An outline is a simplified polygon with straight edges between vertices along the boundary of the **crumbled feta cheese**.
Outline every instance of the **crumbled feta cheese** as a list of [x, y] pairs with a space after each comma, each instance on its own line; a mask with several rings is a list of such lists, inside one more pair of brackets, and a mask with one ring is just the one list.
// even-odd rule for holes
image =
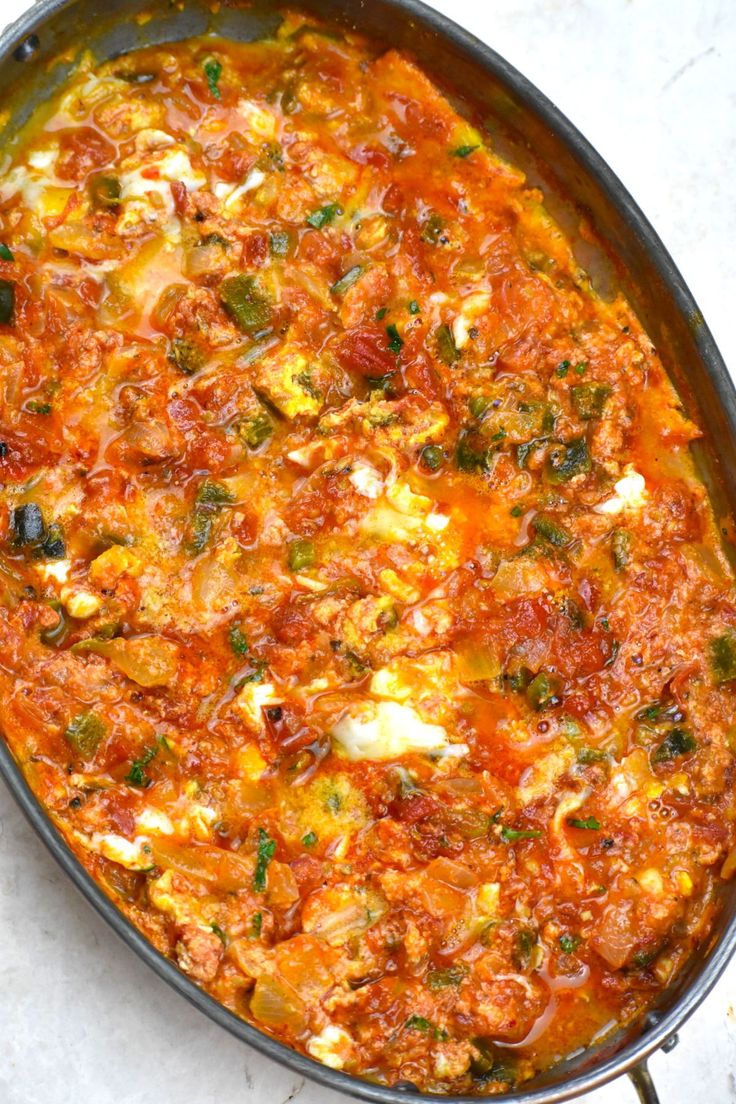
[[248, 721], [259, 729], [263, 725], [261, 711], [264, 707], [278, 703], [279, 699], [275, 695], [275, 689], [272, 683], [266, 682], [261, 683], [251, 682], [243, 686], [235, 700], [235, 705]]
[[364, 497], [371, 499], [376, 499], [380, 497], [383, 491], [383, 479], [375, 467], [364, 461], [358, 460], [351, 465], [351, 470], [348, 478], [355, 490]]
[[252, 169], [244, 182], [238, 185], [234, 185], [224, 182], [218, 182], [214, 188], [215, 195], [224, 202], [225, 208], [232, 208], [241, 196], [260, 187], [266, 178], [265, 173], [257, 169]]
[[98, 612], [104, 603], [101, 596], [93, 592], [81, 590], [73, 591], [68, 587], [63, 587], [61, 593], [61, 600], [69, 615], [77, 619], [88, 619]]
[[319, 1035], [312, 1036], [307, 1045], [307, 1049], [310, 1055], [329, 1067], [336, 1069], [342, 1069], [352, 1053], [353, 1041], [351, 1037], [343, 1028], [330, 1024], [324, 1028]]
[[47, 582], [52, 580], [58, 583], [65, 584], [68, 580], [72, 565], [69, 559], [60, 560], [35, 565], [36, 570], [43, 580]]
[[275, 115], [260, 105], [243, 98], [238, 101], [237, 111], [244, 120], [248, 129], [257, 135], [260, 139], [271, 140], [275, 137], [277, 121]]
[[27, 159], [30, 166], [41, 171], [47, 170], [51, 168], [55, 165], [58, 155], [58, 148], [48, 148], [36, 150], [29, 154]]
[[460, 350], [466, 345], [470, 335], [470, 331], [476, 319], [488, 309], [490, 302], [490, 293], [478, 291], [471, 294], [464, 300], [460, 314], [456, 316], [452, 324], [453, 339], [456, 348]]
[[366, 706], [359, 714], [346, 716], [332, 727], [332, 735], [345, 755], [351, 760], [372, 759], [376, 760], [395, 758], [411, 752], [438, 752], [449, 747], [448, 735], [442, 726], [425, 723], [412, 707], [392, 701], [383, 701]]
[[639, 511], [645, 505], [647, 496], [645, 478], [631, 466], [627, 465], [624, 476], [614, 485], [615, 495], [611, 498], [593, 507], [595, 513], [607, 515], [614, 515], [626, 510]]
[[136, 817], [136, 826], [145, 833], [159, 835], [169, 835], [174, 833], [174, 827], [169, 817], [160, 810], [152, 806], [144, 806]]
[[138, 870], [150, 868], [153, 863], [151, 857], [145, 849], [147, 842], [144, 837], [139, 837], [132, 841], [122, 836], [111, 833], [95, 833], [90, 837], [77, 833], [84, 846], [125, 867], [132, 870]]

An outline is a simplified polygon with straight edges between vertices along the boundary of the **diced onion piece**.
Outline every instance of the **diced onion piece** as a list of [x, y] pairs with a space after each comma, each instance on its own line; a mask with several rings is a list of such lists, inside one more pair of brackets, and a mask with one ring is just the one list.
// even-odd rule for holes
[[272, 1027], [285, 1026], [296, 1032], [301, 1032], [305, 1025], [305, 1013], [303, 1003], [296, 993], [292, 991], [285, 985], [268, 976], [260, 976], [256, 982], [250, 1004], [250, 1010], [255, 1019], [261, 1023]]

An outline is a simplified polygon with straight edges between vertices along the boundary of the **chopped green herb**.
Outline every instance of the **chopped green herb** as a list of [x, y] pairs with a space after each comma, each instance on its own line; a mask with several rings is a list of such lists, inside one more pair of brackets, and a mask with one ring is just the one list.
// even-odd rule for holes
[[476, 144], [472, 145], [462, 145], [456, 148], [452, 152], [452, 156], [463, 159], [468, 157], [471, 153], [480, 148], [480, 144]]
[[52, 403], [35, 400], [29, 400], [25, 405], [26, 410], [36, 414], [46, 416], [50, 415], [52, 411]]
[[132, 761], [131, 767], [124, 780], [129, 784], [137, 787], [144, 788], [150, 784], [151, 780], [146, 773], [145, 769], [156, 756], [160, 748], [159, 742], [145, 749], [140, 757]]
[[710, 665], [714, 680], [718, 685], [736, 679], [736, 632], [730, 629], [709, 641]]
[[565, 378], [571, 365], [571, 362], [567, 360], [563, 360], [556, 368], [555, 373], [559, 378]]
[[553, 484], [563, 484], [579, 474], [585, 474], [591, 470], [591, 461], [585, 437], [570, 441], [567, 445], [558, 444], [551, 450], [546, 463], [546, 476], [548, 481]]
[[435, 332], [435, 337], [438, 356], [443, 363], [449, 367], [456, 363], [460, 357], [460, 353], [455, 344], [453, 334], [449, 325], [442, 323]]
[[690, 732], [680, 727], [674, 727], [652, 754], [652, 762], [656, 764], [668, 762], [680, 757], [693, 753], [697, 748], [696, 740]]
[[375, 314], [375, 320], [380, 321], [385, 317], [388, 312], [388, 308], [384, 306], [378, 309]]
[[569, 955], [573, 954], [580, 945], [582, 941], [582, 937], [580, 935], [567, 933], [560, 936], [559, 939], [560, 948], [564, 954]]
[[585, 373], [588, 367], [587, 362], [581, 362], [575, 365], [574, 370], [576, 374], [581, 375]]
[[318, 838], [314, 831], [310, 831], [302, 838], [302, 842], [305, 847], [311, 848], [318, 842]]
[[529, 684], [526, 691], [529, 702], [534, 710], [541, 711], [559, 705], [561, 701], [562, 683], [559, 677], [546, 671], [540, 671]]
[[210, 927], [213, 932], [221, 941], [224, 946], [228, 946], [228, 939], [226, 934], [220, 926], [215, 922], [210, 923]]
[[263, 681], [264, 675], [268, 665], [265, 660], [255, 659], [251, 659], [251, 671], [241, 678], [237, 683], [235, 688], [240, 689], [245, 685], [251, 683], [259, 683]]
[[242, 274], [229, 277], [222, 282], [220, 289], [220, 298], [224, 308], [239, 329], [251, 335], [267, 328], [271, 320], [271, 307], [269, 299], [261, 289], [253, 276]]
[[69, 723], [64, 733], [64, 738], [78, 755], [83, 759], [87, 760], [92, 758], [105, 732], [105, 726], [102, 720], [95, 714], [91, 712], [85, 712], [74, 717]]
[[233, 653], [238, 656], [244, 656], [249, 650], [249, 645], [245, 634], [242, 630], [239, 625], [235, 624], [229, 628], [228, 635], [228, 642]]
[[252, 917], [251, 924], [252, 938], [256, 939], [261, 937], [263, 918], [262, 913], [259, 911], [254, 913]]
[[590, 830], [599, 831], [601, 827], [600, 822], [594, 817], [591, 816], [586, 818], [580, 818], [568, 817], [567, 820], [568, 825], [577, 829], [584, 830]]
[[502, 826], [500, 836], [506, 842], [514, 842], [520, 840], [528, 840], [540, 838], [542, 834], [541, 830], [517, 830], [506, 826]]
[[7, 261], [13, 261], [14, 257], [13, 253], [5, 243], [0, 243], [0, 259]]
[[395, 324], [391, 323], [386, 328], [386, 332], [389, 339], [388, 343], [388, 347], [391, 352], [396, 355], [399, 355], [404, 343]]
[[406, 1021], [404, 1025], [405, 1028], [411, 1030], [417, 1030], [425, 1033], [430, 1031], [432, 1024], [425, 1018], [418, 1015], [411, 1015]]
[[348, 269], [330, 288], [331, 293], [337, 296], [343, 296], [359, 279], [364, 271], [363, 265], [357, 264]]
[[521, 516], [524, 512], [523, 508], [517, 504], [511, 508], [510, 513], [511, 516], [517, 518]]
[[439, 470], [443, 463], [445, 458], [443, 450], [439, 446], [433, 445], [426, 445], [421, 451], [419, 459], [422, 466], [433, 472]]
[[410, 314], [415, 315], [419, 314], [421, 309], [419, 303], [415, 300], [411, 300], [408, 305], [408, 310]]
[[203, 65], [203, 70], [207, 80], [209, 90], [212, 96], [219, 100], [221, 95], [218, 84], [222, 71], [222, 64], [213, 58], [208, 58]]
[[311, 227], [315, 229], [321, 229], [325, 226], [333, 222], [336, 217], [342, 213], [342, 209], [338, 203], [331, 203], [320, 208], [309, 214], [306, 219], [306, 223]]
[[312, 541], [304, 538], [299, 538], [292, 541], [288, 547], [288, 564], [291, 571], [298, 572], [313, 566], [315, 562], [315, 549]]
[[267, 832], [259, 826], [258, 832], [257, 853], [253, 884], [256, 892], [263, 892], [266, 887], [268, 865], [274, 856], [276, 848], [276, 841], [268, 836]]
[[505, 1056], [503, 1059], [499, 1059], [491, 1042], [482, 1038], [473, 1038], [472, 1043], [475, 1052], [471, 1060], [470, 1071], [476, 1081], [483, 1083], [496, 1082], [513, 1085], [517, 1076], [511, 1059]]

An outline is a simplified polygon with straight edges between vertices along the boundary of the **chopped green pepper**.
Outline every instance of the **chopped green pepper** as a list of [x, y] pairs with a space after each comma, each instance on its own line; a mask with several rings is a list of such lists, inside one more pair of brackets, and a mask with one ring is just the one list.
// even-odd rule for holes
[[34, 503], [27, 503], [15, 507], [12, 514], [12, 525], [15, 532], [15, 543], [22, 546], [41, 541], [45, 537], [46, 529], [40, 507]]
[[213, 480], [205, 479], [199, 487], [196, 495], [195, 502], [201, 504], [220, 506], [231, 503], [235, 501], [235, 497], [231, 491], [224, 485]]
[[543, 538], [550, 543], [558, 547], [563, 547], [571, 542], [572, 538], [570, 533], [562, 526], [557, 523], [550, 515], [541, 513], [534, 516], [532, 523], [536, 532]]
[[192, 341], [182, 338], [174, 338], [170, 345], [167, 356], [169, 361], [184, 375], [192, 375], [202, 368], [205, 362], [204, 354]]
[[458, 964], [450, 967], [439, 969], [432, 969], [427, 973], [426, 982], [429, 989], [435, 991], [453, 987], [459, 987], [466, 976], [468, 972], [468, 967], [462, 964]]
[[461, 471], [468, 472], [480, 472], [488, 469], [489, 450], [484, 447], [479, 448], [474, 444], [471, 433], [466, 430], [462, 430], [459, 435], [456, 447], [455, 459], [457, 468]]
[[718, 685], [736, 678], [736, 633], [730, 629], [724, 633], [709, 642], [710, 664], [714, 680]]
[[0, 243], [0, 259], [11, 262], [14, 260], [14, 256], [12, 252], [8, 246], [4, 243]]
[[618, 528], [613, 530], [611, 537], [611, 550], [613, 559], [614, 567], [617, 572], [621, 571], [629, 564], [631, 557], [632, 534], [627, 530]]
[[97, 173], [90, 178], [89, 185], [89, 193], [92, 206], [97, 209], [108, 209], [116, 207], [120, 204], [121, 196], [121, 184], [119, 178], [103, 173]]
[[291, 245], [291, 236], [289, 232], [285, 230], [275, 231], [270, 234], [270, 252], [273, 257], [284, 257], [288, 255]]
[[251, 335], [267, 328], [270, 324], [272, 312], [269, 300], [253, 276], [242, 274], [224, 279], [220, 289], [220, 299], [226, 311], [241, 330]]
[[455, 364], [460, 357], [460, 352], [456, 347], [452, 331], [448, 324], [442, 323], [435, 332], [435, 337], [438, 356], [443, 363], [449, 367]]
[[273, 435], [274, 429], [273, 423], [266, 411], [262, 411], [248, 419], [241, 422], [238, 427], [239, 436], [249, 449], [254, 450], [258, 449], [267, 439]]
[[585, 438], [578, 438], [566, 444], [558, 444], [551, 450], [547, 460], [545, 472], [548, 482], [555, 484], [563, 484], [578, 475], [588, 473], [591, 469], [591, 460]]
[[690, 732], [679, 727], [674, 727], [652, 754], [652, 763], [657, 764], [666, 762], [693, 753], [697, 748], [696, 740]]
[[330, 288], [331, 293], [337, 296], [342, 296], [357, 282], [364, 272], [364, 265], [358, 264], [348, 269]]
[[415, 300], [411, 300], [408, 305], [408, 310], [410, 314], [415, 315], [419, 314], [421, 309], [419, 303]]
[[611, 387], [590, 382], [571, 387], [571, 395], [574, 407], [579, 418], [583, 420], [589, 420], [601, 417], [607, 399], [611, 392]]
[[542, 711], [548, 708], [552, 708], [560, 704], [562, 688], [562, 683], [560, 677], [545, 671], [540, 671], [527, 687], [526, 693], [530, 704], [535, 711]]
[[427, 445], [421, 450], [420, 457], [420, 462], [424, 467], [433, 472], [439, 470], [443, 463], [445, 458], [442, 448], [436, 445]]
[[25, 409], [30, 412], [39, 415], [46, 416], [50, 415], [52, 411], [52, 407], [51, 403], [37, 400], [28, 400], [25, 405]]
[[64, 733], [64, 738], [78, 755], [83, 759], [87, 760], [92, 758], [105, 732], [105, 725], [97, 715], [91, 712], [85, 712], [74, 717], [69, 723]]
[[12, 325], [14, 323], [15, 301], [15, 284], [10, 281], [4, 279], [0, 279], [0, 324]]
[[565, 378], [572, 363], [568, 360], [564, 360], [556, 367], [555, 373], [558, 378]]
[[302, 839], [302, 844], [306, 847], [313, 847], [317, 843], [318, 839], [317, 835], [313, 831], [309, 831]]
[[288, 551], [288, 564], [291, 571], [298, 572], [313, 566], [316, 558], [314, 545], [312, 541], [304, 538], [299, 538], [294, 540], [289, 544]]

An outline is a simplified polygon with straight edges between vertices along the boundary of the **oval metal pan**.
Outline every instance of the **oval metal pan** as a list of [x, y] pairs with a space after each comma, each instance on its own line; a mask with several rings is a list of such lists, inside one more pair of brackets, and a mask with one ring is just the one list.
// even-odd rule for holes
[[[541, 181], [550, 208], [570, 233], [581, 220], [594, 229], [602, 249], [596, 261], [631, 300], [682, 396], [707, 435], [695, 454], [718, 514], [730, 514], [736, 502], [736, 389], [688, 288], [656, 233], [620, 181], [573, 125], [526, 79], [493, 50], [443, 16], [415, 0], [303, 0], [298, 6], [410, 51], [438, 83], [457, 98], [491, 133], [497, 146], [507, 144], [510, 158]], [[64, 79], [70, 63], [54, 61], [69, 48], [91, 48], [104, 59], [143, 45], [180, 39], [212, 30], [237, 39], [257, 38], [276, 26], [275, 4], [262, 0], [224, 6], [214, 15], [201, 0], [192, 0], [179, 11], [158, 0], [41, 0], [0, 35], [0, 95], [10, 113], [0, 141], [11, 142], [19, 125]], [[656, 1100], [646, 1075], [636, 1069], [654, 1051], [667, 1043], [710, 991], [736, 949], [736, 889], [723, 888], [723, 906], [712, 937], [642, 1021], [544, 1073], [523, 1089], [500, 1098], [526, 1104], [560, 1104], [632, 1070], [642, 1100]], [[452, 1104], [472, 1104], [478, 1096], [428, 1096], [413, 1090], [380, 1086], [328, 1068], [288, 1048], [238, 1018], [197, 987], [173, 963], [158, 953], [107, 897], [73, 855], [30, 790], [4, 742], [0, 738], [0, 772], [14, 798], [57, 862], [111, 928], [164, 980], [213, 1021], [275, 1061], [331, 1089], [377, 1104], [404, 1104], [411, 1100], [445, 1100]], [[154, 16], [144, 23], [132, 18], [143, 11]]]

